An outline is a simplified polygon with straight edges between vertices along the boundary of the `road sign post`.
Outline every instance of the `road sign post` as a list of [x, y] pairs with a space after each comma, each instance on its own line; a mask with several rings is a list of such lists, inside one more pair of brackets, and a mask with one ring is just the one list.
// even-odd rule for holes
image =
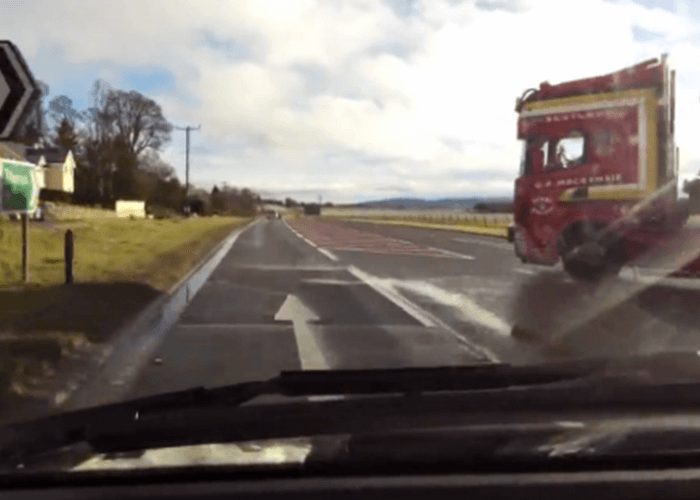
[[29, 243], [28, 232], [29, 218], [27, 213], [21, 214], [22, 232], [22, 281], [26, 284], [29, 280]]
[[64, 252], [65, 274], [65, 284], [72, 284], [74, 280], [73, 273], [74, 244], [74, 235], [71, 229], [68, 229], [65, 234], [64, 239]]
[[21, 215], [22, 233], [22, 281], [29, 282], [29, 216], [37, 209], [39, 191], [42, 184], [40, 168], [30, 163], [0, 159], [0, 213], [12, 213]]

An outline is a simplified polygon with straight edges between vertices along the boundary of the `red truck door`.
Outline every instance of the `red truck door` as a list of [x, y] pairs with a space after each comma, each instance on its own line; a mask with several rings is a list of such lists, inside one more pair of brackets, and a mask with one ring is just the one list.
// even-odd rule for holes
[[514, 219], [516, 227], [515, 241], [517, 254], [528, 261], [545, 264], [554, 264], [558, 258], [551, 243], [556, 236], [550, 220], [554, 215], [556, 200], [556, 191], [550, 177], [547, 167], [551, 160], [552, 141], [548, 137], [536, 135], [526, 140], [521, 167], [521, 176], [517, 179], [515, 189], [515, 196]]

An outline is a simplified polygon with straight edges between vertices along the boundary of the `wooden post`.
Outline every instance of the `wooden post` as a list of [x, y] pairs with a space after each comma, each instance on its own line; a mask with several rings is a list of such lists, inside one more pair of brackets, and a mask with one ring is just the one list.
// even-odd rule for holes
[[65, 273], [65, 284], [72, 284], [74, 280], [73, 273], [74, 244], [74, 236], [72, 230], [68, 229], [65, 234], [64, 243], [64, 251]]
[[22, 279], [25, 284], [29, 281], [29, 241], [28, 232], [29, 218], [27, 213], [21, 213], [22, 235]]

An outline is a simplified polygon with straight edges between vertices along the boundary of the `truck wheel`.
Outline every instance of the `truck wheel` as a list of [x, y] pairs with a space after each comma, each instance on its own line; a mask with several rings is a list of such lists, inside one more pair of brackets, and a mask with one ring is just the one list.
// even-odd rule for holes
[[559, 251], [565, 270], [572, 278], [583, 281], [598, 281], [607, 276], [616, 275], [622, 266], [621, 242], [616, 235], [604, 232], [604, 225], [593, 223], [580, 223], [570, 228], [563, 233], [559, 243]]

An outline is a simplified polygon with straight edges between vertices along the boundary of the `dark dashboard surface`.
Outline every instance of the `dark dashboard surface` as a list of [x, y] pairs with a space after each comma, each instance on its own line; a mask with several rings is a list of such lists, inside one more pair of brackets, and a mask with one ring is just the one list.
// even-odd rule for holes
[[187, 470], [144, 472], [126, 476], [123, 472], [100, 474], [65, 476], [29, 476], [16, 480], [5, 480], [0, 488], [0, 496], [4, 499], [90, 499], [95, 498], [146, 499], [151, 500], [201, 498], [215, 499], [232, 498], [300, 498], [311, 499], [390, 498], [394, 496], [413, 499], [460, 498], [519, 499], [523, 498], [610, 499], [700, 498], [700, 468], [670, 468], [655, 470], [633, 470], [539, 473], [450, 474], [424, 474], [419, 470], [383, 475], [355, 474], [335, 475], [322, 473], [307, 475], [292, 471], [269, 475], [261, 472], [242, 474], [219, 469], [207, 472]]

